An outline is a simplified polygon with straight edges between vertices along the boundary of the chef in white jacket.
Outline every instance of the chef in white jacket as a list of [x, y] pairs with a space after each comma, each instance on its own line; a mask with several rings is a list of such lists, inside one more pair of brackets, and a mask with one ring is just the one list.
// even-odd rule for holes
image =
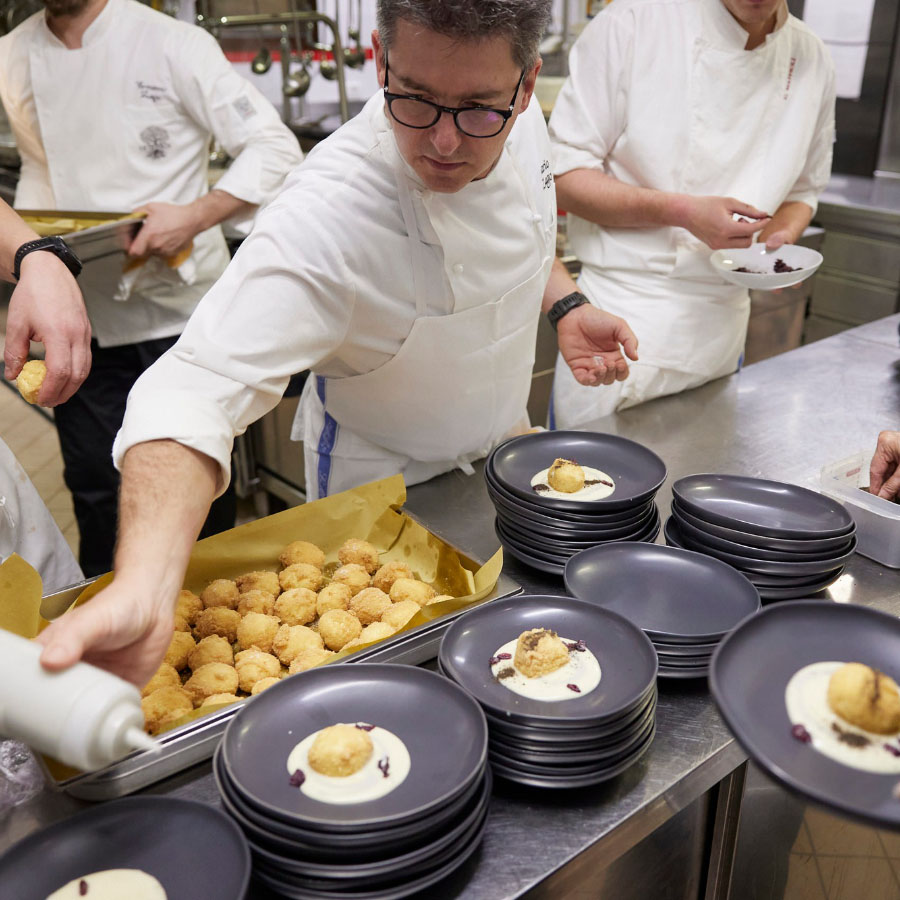
[[[288, 171], [302, 159], [298, 144], [271, 104], [228, 63], [214, 39], [199, 27], [172, 19], [133, 0], [46, 0], [45, 8], [0, 39], [0, 98], [7, 112], [23, 164], [15, 200], [17, 208], [113, 211], [145, 210], [148, 217], [129, 250], [137, 265], [125, 274], [117, 258], [89, 266], [80, 281], [94, 334], [92, 374], [74, 399], [57, 409], [56, 418], [64, 457], [66, 482], [72, 491], [80, 531], [82, 564], [89, 575], [109, 570], [115, 532], [118, 477], [111, 460], [112, 442], [122, 420], [128, 391], [140, 373], [173, 344], [200, 299], [226, 267], [230, 257], [219, 223], [228, 218], [245, 219], [276, 193]], [[234, 160], [211, 192], [207, 188], [209, 146], [213, 135]], [[176, 268], [165, 262], [179, 254], [185, 257]]]
[[574, 251], [584, 265], [578, 286], [591, 302], [626, 317], [640, 341], [641, 358], [627, 381], [604, 391], [584, 390], [560, 362], [557, 366], [553, 399], [554, 425], [567, 429], [660, 395], [677, 392], [736, 371], [742, 356], [749, 314], [749, 293], [719, 278], [707, 261], [713, 249], [749, 246], [754, 236], [772, 249], [797, 240], [810, 220], [829, 177], [834, 133], [834, 70], [822, 42], [787, 10], [786, 0], [617, 0], [590, 23], [572, 50], [569, 77], [554, 108], [550, 126], [560, 207], [568, 211], [568, 230]]
[[277, 404], [292, 371], [312, 368], [297, 430], [305, 439], [310, 498], [401, 471], [410, 484], [471, 463], [508, 434], [527, 425], [526, 408], [541, 308], [557, 323], [561, 348], [584, 384], [609, 383], [628, 371], [620, 344], [634, 357], [634, 337], [621, 319], [568, 300], [574, 286], [562, 267], [554, 267], [556, 209], [547, 133], [537, 104], [530, 102], [540, 62], [537, 48], [549, 18], [551, 0], [380, 0], [373, 43], [383, 88], [357, 117], [316, 148], [288, 180], [279, 198], [266, 208], [222, 279], [204, 298], [178, 343], [135, 385], [115, 451], [123, 473], [120, 538], [113, 585], [45, 633], [45, 665], [64, 666], [85, 653], [138, 682], [152, 673], [170, 639], [172, 609], [195, 534], [211, 498], [228, 478], [232, 436]]

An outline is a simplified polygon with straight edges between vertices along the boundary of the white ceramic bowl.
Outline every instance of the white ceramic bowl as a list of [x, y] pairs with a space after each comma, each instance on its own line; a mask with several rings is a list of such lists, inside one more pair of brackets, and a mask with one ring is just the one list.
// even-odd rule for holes
[[[721, 276], [730, 282], [749, 289], [770, 290], [788, 287], [800, 283], [814, 274], [823, 261], [822, 255], [816, 251], [799, 245], [784, 245], [775, 251], [767, 251], [764, 244], [757, 243], [748, 248], [721, 250], [715, 251], [710, 258], [711, 265]], [[775, 272], [775, 266], [779, 259], [795, 271]], [[734, 271], [740, 268], [747, 268], [748, 272]]]

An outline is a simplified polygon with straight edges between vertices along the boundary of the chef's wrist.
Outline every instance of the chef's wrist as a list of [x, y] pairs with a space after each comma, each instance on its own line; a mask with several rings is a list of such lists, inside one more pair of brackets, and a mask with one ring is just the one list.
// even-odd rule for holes
[[547, 312], [548, 321], [549, 321], [554, 330], [558, 330], [558, 326], [562, 319], [576, 312], [579, 308], [589, 304], [590, 302], [586, 296], [579, 291], [575, 291], [554, 302]]
[[687, 194], [659, 192], [660, 214], [661, 224], [673, 227], [689, 228], [692, 218], [695, 198]]

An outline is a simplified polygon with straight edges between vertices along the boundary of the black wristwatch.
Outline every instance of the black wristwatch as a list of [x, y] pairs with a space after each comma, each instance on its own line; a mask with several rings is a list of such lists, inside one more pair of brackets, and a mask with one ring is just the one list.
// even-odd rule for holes
[[551, 325], [556, 331], [559, 320], [574, 309], [589, 302], [588, 298], [581, 293], [576, 291], [562, 298], [554, 303], [547, 315]]
[[19, 281], [21, 263], [25, 256], [34, 251], [48, 251], [55, 254], [67, 267], [76, 279], [82, 270], [82, 264], [79, 258], [63, 239], [57, 236], [50, 236], [27, 242], [18, 248], [14, 258], [13, 275], [16, 281]]

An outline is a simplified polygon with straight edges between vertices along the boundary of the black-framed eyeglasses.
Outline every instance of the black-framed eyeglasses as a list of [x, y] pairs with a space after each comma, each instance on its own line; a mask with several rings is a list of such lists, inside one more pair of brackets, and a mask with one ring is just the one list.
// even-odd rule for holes
[[478, 106], [453, 108], [443, 106], [415, 96], [392, 93], [388, 90], [389, 80], [389, 70], [387, 54], [385, 54], [385, 75], [384, 96], [391, 115], [399, 124], [416, 129], [427, 129], [433, 127], [444, 112], [452, 115], [456, 126], [462, 133], [475, 138], [489, 138], [497, 135], [503, 130], [514, 111], [517, 98], [527, 71], [523, 69], [508, 108], [500, 109]]

